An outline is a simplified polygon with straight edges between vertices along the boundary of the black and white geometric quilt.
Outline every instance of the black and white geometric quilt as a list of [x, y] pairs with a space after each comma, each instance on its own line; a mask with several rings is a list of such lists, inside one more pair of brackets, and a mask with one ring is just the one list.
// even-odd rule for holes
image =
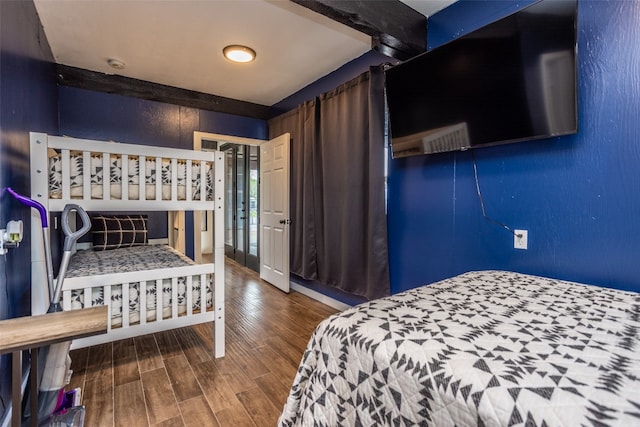
[[[101, 155], [91, 155], [89, 165], [83, 165], [84, 160], [81, 153], [72, 152], [70, 156], [70, 171], [65, 171], [70, 177], [70, 198], [82, 198], [83, 192], [84, 173], [90, 173], [91, 193], [91, 199], [103, 199], [103, 180], [108, 179], [110, 184], [109, 189], [111, 199], [122, 199], [122, 178], [123, 174], [122, 157], [118, 155], [111, 155], [109, 161], [109, 170], [104, 170], [103, 161]], [[201, 179], [201, 166], [199, 162], [192, 162], [191, 167], [191, 182], [187, 182], [187, 164], [183, 161], [178, 161], [177, 168], [177, 200], [185, 200], [187, 191], [192, 191], [192, 200], [199, 200], [203, 180], [205, 182], [206, 200], [213, 200], [214, 184], [213, 170], [210, 162], [205, 162], [205, 180]], [[125, 179], [128, 183], [128, 199], [133, 200], [139, 199], [139, 188], [142, 169], [144, 176], [143, 183], [146, 200], [154, 200], [156, 196], [156, 163], [155, 158], [149, 158], [141, 165], [138, 157], [130, 156], [128, 160], [128, 170], [124, 172]], [[63, 180], [62, 157], [59, 153], [49, 157], [49, 198], [58, 199], [62, 197], [62, 184]], [[162, 195], [162, 200], [170, 200], [172, 180], [171, 161], [163, 158], [160, 170]]]
[[[149, 245], [128, 247], [105, 251], [79, 250], [71, 258], [66, 277], [77, 277], [98, 276], [108, 274], [121, 274], [133, 272], [193, 265], [194, 261], [167, 245]], [[146, 306], [141, 303], [141, 287], [139, 282], [131, 282], [127, 279], [125, 284], [111, 286], [109, 303], [112, 328], [121, 325], [123, 317], [123, 309], [128, 311], [131, 324], [137, 323], [142, 315], [149, 321], [155, 320], [157, 315], [156, 310], [161, 309], [161, 318], [168, 318], [172, 315], [173, 295], [173, 283], [171, 279], [162, 279], [160, 286], [154, 280], [146, 283]], [[105, 293], [104, 286], [95, 285], [88, 296], [92, 301], [85, 301], [85, 290], [74, 290], [69, 294], [71, 309], [80, 309], [86, 306], [97, 306], [105, 304]], [[177, 277], [177, 302], [179, 316], [187, 311], [187, 277]], [[201, 280], [199, 275], [193, 275], [191, 289], [192, 310], [197, 311], [201, 309]], [[212, 274], [207, 274], [205, 279], [206, 293], [205, 307], [208, 311], [213, 305], [213, 297]], [[128, 286], [129, 301], [128, 306], [124, 303], [122, 286]]]
[[640, 426], [640, 294], [596, 287], [504, 271], [484, 271], [469, 273], [357, 306], [327, 319], [320, 324], [310, 339], [279, 422], [280, 426], [630, 426]]

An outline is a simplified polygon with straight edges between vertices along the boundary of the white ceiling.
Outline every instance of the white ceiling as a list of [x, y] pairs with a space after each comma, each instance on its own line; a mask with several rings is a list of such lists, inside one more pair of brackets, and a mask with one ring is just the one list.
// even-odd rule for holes
[[[133, 78], [270, 106], [370, 50], [370, 37], [287, 0], [34, 0], [48, 40], [57, 63], [79, 68]], [[243, 44], [257, 50], [256, 60], [249, 64], [235, 64], [223, 59], [222, 48], [230, 44]], [[401, 0], [427, 17], [455, 0]], [[111, 69], [106, 61], [111, 58], [123, 61], [127, 67], [122, 70]]]
[[424, 15], [426, 17], [428, 17], [450, 5], [454, 3], [457, 0], [399, 0]]

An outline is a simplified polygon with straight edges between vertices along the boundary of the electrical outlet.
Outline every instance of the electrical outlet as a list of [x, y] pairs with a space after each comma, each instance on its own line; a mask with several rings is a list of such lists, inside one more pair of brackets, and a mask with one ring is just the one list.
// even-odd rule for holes
[[23, 230], [23, 224], [21, 220], [9, 221], [6, 229], [0, 229], [0, 255], [5, 255], [9, 248], [16, 248], [22, 240]]
[[514, 230], [514, 248], [519, 249], [524, 249], [524, 250], [528, 249], [528, 231], [526, 230]]

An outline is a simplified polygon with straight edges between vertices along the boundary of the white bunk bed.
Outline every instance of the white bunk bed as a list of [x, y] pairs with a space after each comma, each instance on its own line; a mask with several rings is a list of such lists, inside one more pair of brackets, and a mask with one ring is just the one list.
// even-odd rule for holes
[[[76, 277], [65, 276], [61, 302], [65, 310], [107, 303], [110, 315], [107, 334], [75, 340], [72, 349], [205, 322], [214, 322], [214, 357], [224, 357], [224, 246], [223, 239], [224, 207], [224, 164], [221, 152], [207, 152], [60, 137], [31, 132], [31, 197], [44, 205], [49, 213], [62, 211], [67, 203], [77, 204], [90, 213], [142, 211], [214, 211], [214, 263], [196, 264], [177, 253], [167, 255], [181, 265], [168, 267], [164, 261], [160, 262], [162, 268], [141, 267], [139, 271], [123, 272], [106, 270]], [[32, 218], [32, 314], [42, 314], [49, 305], [46, 287], [46, 267], [40, 222], [35, 211]], [[99, 256], [120, 252], [120, 249], [106, 251]], [[126, 260], [132, 257], [120, 255]]]

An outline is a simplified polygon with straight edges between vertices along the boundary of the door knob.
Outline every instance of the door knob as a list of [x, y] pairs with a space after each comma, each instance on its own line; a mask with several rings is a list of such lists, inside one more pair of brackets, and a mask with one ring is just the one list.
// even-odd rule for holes
[[278, 221], [280, 222], [278, 223], [282, 224], [286, 224], [286, 221], [283, 219], [282, 219]]

